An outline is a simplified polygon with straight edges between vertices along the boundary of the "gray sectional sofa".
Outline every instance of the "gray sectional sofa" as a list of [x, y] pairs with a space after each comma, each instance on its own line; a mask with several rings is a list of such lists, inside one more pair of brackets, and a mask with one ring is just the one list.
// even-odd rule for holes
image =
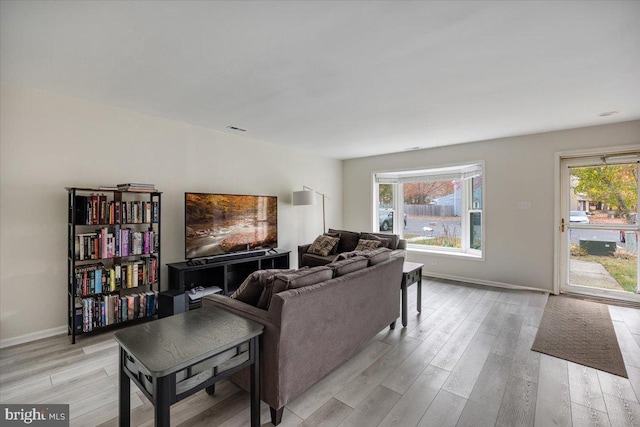
[[[359, 255], [338, 264], [303, 270], [323, 274], [325, 269], [334, 269], [329, 274], [330, 278], [319, 283], [297, 287], [292, 280], [288, 289], [270, 295], [270, 302], [265, 310], [233, 298], [217, 295], [210, 296], [205, 299], [203, 308], [212, 305], [221, 307], [266, 326], [260, 340], [260, 359], [261, 399], [271, 407], [272, 422], [276, 425], [280, 423], [284, 406], [352, 356], [359, 348], [387, 326], [393, 328], [399, 315], [400, 297], [400, 288], [404, 257], [390, 257], [387, 253], [383, 260], [377, 259], [376, 264], [372, 266], [372, 260]], [[249, 389], [249, 372], [243, 371], [233, 376], [232, 380], [245, 389]], [[392, 252], [387, 249], [374, 252]]]

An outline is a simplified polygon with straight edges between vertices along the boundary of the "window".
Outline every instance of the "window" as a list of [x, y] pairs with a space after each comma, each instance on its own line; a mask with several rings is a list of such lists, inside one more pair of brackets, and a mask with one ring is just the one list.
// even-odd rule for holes
[[378, 173], [374, 173], [375, 191], [374, 215], [377, 223], [375, 231], [396, 233], [406, 239], [409, 249], [432, 251], [453, 254], [463, 254], [478, 257], [482, 256], [483, 240], [483, 163], [475, 163], [448, 167], [403, 171]]

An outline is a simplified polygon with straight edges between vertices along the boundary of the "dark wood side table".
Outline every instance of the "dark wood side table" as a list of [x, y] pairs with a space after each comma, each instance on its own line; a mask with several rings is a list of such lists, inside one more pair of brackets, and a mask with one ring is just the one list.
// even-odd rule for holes
[[402, 321], [403, 327], [407, 326], [408, 319], [407, 308], [408, 303], [407, 288], [414, 283], [417, 283], [417, 308], [418, 312], [421, 312], [421, 298], [422, 276], [422, 272], [423, 264], [405, 261], [403, 267], [403, 276], [401, 284], [402, 302]]
[[133, 326], [115, 333], [115, 338], [120, 347], [119, 425], [130, 426], [130, 380], [134, 382], [154, 405], [155, 426], [170, 426], [170, 405], [204, 389], [211, 395], [215, 390], [215, 383], [246, 367], [251, 365], [251, 427], [260, 426], [259, 344], [258, 340], [263, 331], [263, 325], [241, 317], [219, 308], [209, 308], [185, 312], [144, 324]]

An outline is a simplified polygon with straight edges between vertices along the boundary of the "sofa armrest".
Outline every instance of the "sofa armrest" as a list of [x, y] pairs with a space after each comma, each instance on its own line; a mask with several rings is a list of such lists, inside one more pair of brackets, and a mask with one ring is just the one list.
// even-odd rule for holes
[[[210, 295], [203, 298], [203, 306], [200, 310], [205, 310], [209, 307], [215, 306], [229, 311], [240, 316], [264, 325], [264, 330], [260, 338], [260, 357], [261, 399], [273, 408], [280, 408], [284, 405], [280, 391], [282, 387], [278, 376], [280, 359], [280, 317], [282, 313], [262, 310], [240, 301], [221, 295]], [[250, 370], [246, 368], [230, 376], [232, 381], [246, 390], [250, 390]]]
[[298, 268], [302, 267], [302, 258], [303, 256], [308, 250], [311, 245], [312, 244], [308, 244], [304, 245], [299, 245], [298, 248]]

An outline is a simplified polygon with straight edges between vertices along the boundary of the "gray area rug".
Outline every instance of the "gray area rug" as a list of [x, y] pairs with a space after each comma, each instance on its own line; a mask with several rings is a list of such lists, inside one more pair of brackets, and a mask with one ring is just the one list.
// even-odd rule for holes
[[532, 349], [532, 350], [624, 377], [628, 377], [614, 328], [607, 305], [563, 296], [549, 296]]

